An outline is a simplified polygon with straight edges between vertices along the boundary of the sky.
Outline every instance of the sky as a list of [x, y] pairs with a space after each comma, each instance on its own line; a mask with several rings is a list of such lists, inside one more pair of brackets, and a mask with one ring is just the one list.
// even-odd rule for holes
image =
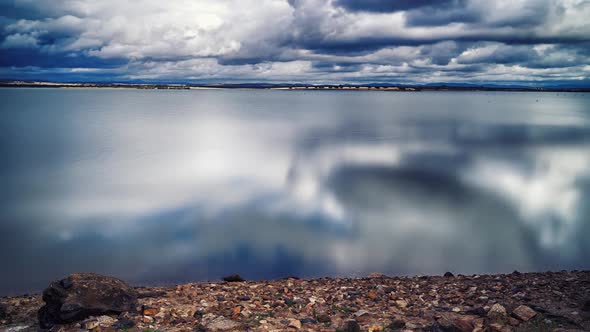
[[41, 80], [83, 82], [170, 82], [215, 83], [265, 82], [274, 83], [390, 83], [411, 84], [446, 83], [590, 86], [590, 0], [239, 0], [0, 0], [0, 80]]

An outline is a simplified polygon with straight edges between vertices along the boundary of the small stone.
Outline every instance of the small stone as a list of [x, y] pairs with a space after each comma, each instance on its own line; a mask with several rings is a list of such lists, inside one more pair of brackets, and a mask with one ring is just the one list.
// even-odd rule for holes
[[406, 328], [411, 330], [420, 329], [423, 327], [421, 323], [416, 322], [412, 322], [408, 321], [410, 322], [406, 322], [405, 326]]
[[366, 315], [367, 315], [370, 313], [366, 310], [360, 310], [354, 313], [356, 314], [353, 314], [357, 317], [360, 317]]
[[245, 281], [240, 275], [236, 274], [228, 276], [221, 278], [225, 281], [228, 282], [241, 282]]
[[82, 325], [84, 329], [89, 330], [91, 330], [96, 328], [99, 326], [99, 322], [97, 320], [94, 319], [90, 320], [84, 321]]
[[251, 312], [251, 311], [247, 309], [243, 309], [243, 311], [242, 309], [240, 313], [243, 317], [247, 318], [250, 317], [252, 313]]
[[443, 314], [440, 319], [436, 322], [442, 331], [447, 331], [468, 332], [472, 332], [474, 329], [474, 324], [475, 316], [464, 316], [453, 314]]
[[331, 316], [326, 313], [319, 313], [321, 314], [317, 314], [316, 317], [317, 321], [321, 322], [322, 323], [326, 323], [331, 322]]
[[479, 306], [477, 307], [476, 307], [466, 310], [465, 313], [468, 314], [480, 316], [485, 316], [486, 314], [486, 312], [484, 308], [480, 306]]
[[142, 311], [142, 314], [145, 316], [154, 316], [160, 312], [159, 308], [156, 308], [144, 307]]
[[303, 326], [302, 325], [300, 321], [296, 319], [290, 319], [288, 323], [288, 327], [292, 328], [299, 329]]
[[375, 300], [377, 297], [376, 293], [372, 291], [371, 290], [368, 294], [368, 296], [371, 300]]
[[536, 315], [535, 311], [529, 307], [524, 305], [520, 305], [520, 306], [513, 310], [512, 315], [517, 318], [523, 321], [528, 321]]
[[154, 318], [150, 316], [143, 316], [142, 318], [142, 322], [147, 323], [147, 324], [152, 323], [154, 322]]
[[402, 308], [406, 308], [408, 305], [407, 301], [403, 300], [396, 300], [395, 302], [398, 307]]
[[454, 277], [454, 274], [450, 272], [446, 272], [444, 275], [444, 277]]
[[461, 308], [457, 307], [453, 307], [455, 308], [452, 308], [452, 311], [457, 313], [460, 312], [461, 312]]
[[507, 315], [506, 309], [500, 304], [496, 303], [490, 309], [487, 314], [489, 318], [494, 319], [501, 319], [506, 317]]
[[360, 326], [356, 320], [349, 320], [347, 321], [346, 321], [341, 329], [344, 332], [360, 332]]
[[136, 325], [135, 324], [133, 321], [127, 318], [120, 318], [113, 326], [114, 328], [118, 330], [122, 330], [131, 328]]
[[104, 315], [96, 318], [100, 326], [105, 327], [109, 327], [116, 323], [117, 321], [116, 319], [106, 315]]
[[240, 326], [237, 322], [233, 321], [222, 316], [219, 316], [211, 321], [209, 324], [207, 324], [206, 328], [212, 331], [227, 331], [236, 329]]
[[310, 318], [304, 318], [299, 321], [303, 324], [317, 324], [318, 322], [317, 320]]

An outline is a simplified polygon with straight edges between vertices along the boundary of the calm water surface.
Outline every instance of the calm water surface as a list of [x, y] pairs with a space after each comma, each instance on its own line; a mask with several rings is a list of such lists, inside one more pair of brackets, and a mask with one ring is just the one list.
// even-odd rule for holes
[[301, 276], [360, 276], [376, 271], [392, 274], [476, 273], [590, 268], [590, 94], [450, 92], [394, 93], [382, 92], [222, 90], [176, 91], [37, 89], [0, 89], [0, 295], [43, 289], [49, 281], [75, 271], [91, 271], [114, 275], [135, 283], [164, 283], [214, 279], [236, 272], [250, 279]]

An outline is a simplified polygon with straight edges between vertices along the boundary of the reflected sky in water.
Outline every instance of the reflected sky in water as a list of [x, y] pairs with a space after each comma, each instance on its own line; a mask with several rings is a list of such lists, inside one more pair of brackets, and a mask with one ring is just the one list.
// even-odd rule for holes
[[49, 281], [75, 271], [91, 271], [114, 275], [136, 283], [155, 284], [212, 279], [234, 272], [251, 279], [291, 276], [360, 276], [376, 271], [392, 274], [476, 273], [590, 268], [590, 94], [552, 93], [429, 92], [405, 93], [386, 92], [222, 90], [176, 91], [41, 89], [0, 89], [0, 212], [0, 295], [42, 289]]

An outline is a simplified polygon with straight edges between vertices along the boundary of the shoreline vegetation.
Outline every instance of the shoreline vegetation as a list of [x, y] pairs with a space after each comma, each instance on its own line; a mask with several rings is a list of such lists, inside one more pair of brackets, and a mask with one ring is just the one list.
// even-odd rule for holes
[[514, 272], [510, 274], [458, 276], [448, 272], [441, 276], [390, 277], [379, 273], [373, 273], [363, 278], [325, 278], [311, 279], [287, 278], [275, 280], [248, 281], [237, 275], [228, 276], [217, 282], [201, 282], [161, 287], [133, 287], [118, 279], [91, 273], [77, 273], [51, 283], [42, 294], [0, 297], [0, 331], [137, 331], [141, 332], [170, 331], [390, 331], [500, 331], [590, 331], [590, 271], [572, 271], [529, 273]]
[[253, 89], [276, 90], [299, 90], [322, 91], [403, 91], [409, 92], [430, 91], [503, 91], [526, 92], [590, 92], [590, 87], [545, 88], [537, 87], [509, 86], [465, 85], [442, 84], [438, 85], [409, 85], [379, 84], [375, 83], [363, 85], [347, 84], [277, 84], [255, 83], [217, 84], [172, 84], [138, 83], [84, 83], [74, 82], [70, 83], [60, 82], [28, 81], [6, 81], [0, 83], [0, 87], [29, 88], [100, 88], [162, 90], [192, 90], [215, 89]]

